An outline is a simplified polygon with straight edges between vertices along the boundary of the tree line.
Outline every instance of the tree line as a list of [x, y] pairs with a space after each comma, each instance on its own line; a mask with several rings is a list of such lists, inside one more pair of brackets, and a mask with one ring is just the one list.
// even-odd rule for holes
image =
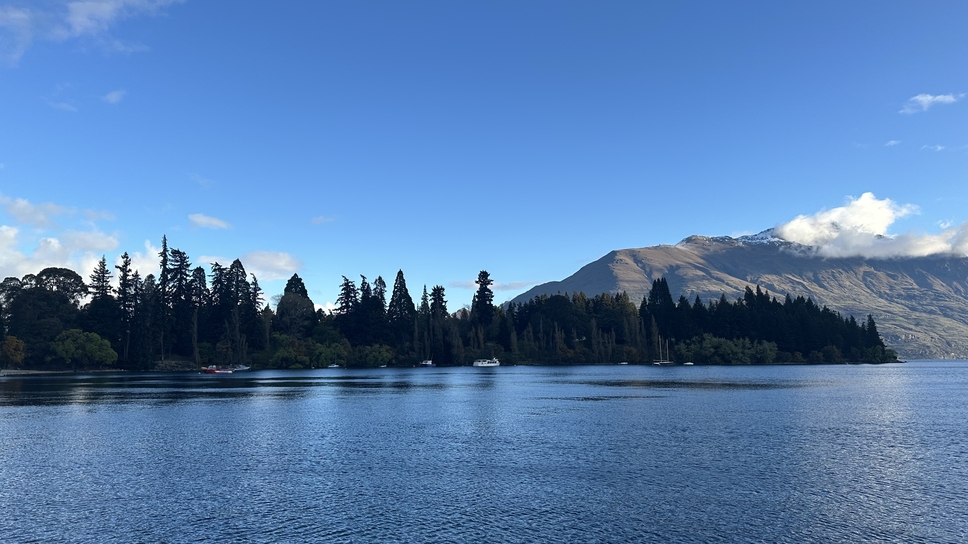
[[401, 269], [389, 290], [383, 278], [352, 280], [343, 276], [335, 311], [317, 310], [301, 277], [294, 273], [272, 309], [256, 279], [237, 259], [229, 265], [193, 266], [186, 252], [170, 247], [163, 236], [158, 275], [140, 276], [126, 252], [111, 270], [103, 256], [86, 282], [73, 270], [52, 267], [20, 278], [8, 277], [0, 284], [0, 364], [33, 369], [71, 369], [118, 368], [132, 370], [185, 369], [211, 365], [250, 365], [256, 368], [300, 368], [330, 366], [410, 366], [427, 359], [441, 366], [463, 365], [476, 358], [498, 357], [506, 364], [598, 364], [624, 362], [646, 364], [659, 358], [699, 364], [766, 364], [780, 362], [895, 362], [897, 354], [885, 347], [872, 316], [860, 323], [802, 297], [786, 296], [783, 302], [757, 288], [734, 301], [673, 300], [665, 279], [658, 279], [638, 306], [624, 293], [541, 295], [521, 304], [495, 305], [489, 272], [480, 271], [471, 307], [449, 311], [444, 286], [424, 287], [418, 301], [414, 302]]

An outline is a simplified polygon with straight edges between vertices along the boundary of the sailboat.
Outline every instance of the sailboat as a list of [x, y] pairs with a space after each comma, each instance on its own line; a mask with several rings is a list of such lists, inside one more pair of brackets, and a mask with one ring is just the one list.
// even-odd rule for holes
[[659, 358], [653, 361], [653, 366], [669, 366], [675, 364], [670, 360], [668, 359], [669, 355], [669, 351], [668, 340], [665, 341], [665, 357], [663, 357], [662, 342], [661, 336], [659, 338], [657, 344], [659, 354]]

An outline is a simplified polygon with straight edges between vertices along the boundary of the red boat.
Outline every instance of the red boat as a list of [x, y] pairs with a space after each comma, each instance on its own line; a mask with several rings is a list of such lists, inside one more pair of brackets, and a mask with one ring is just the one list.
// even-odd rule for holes
[[234, 372], [231, 368], [227, 368], [219, 367], [215, 365], [210, 366], [202, 368], [202, 371], [207, 374], [230, 374]]

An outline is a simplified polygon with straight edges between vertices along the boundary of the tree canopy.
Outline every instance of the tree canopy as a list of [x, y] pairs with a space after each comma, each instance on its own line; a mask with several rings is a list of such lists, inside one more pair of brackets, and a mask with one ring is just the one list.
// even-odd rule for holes
[[738, 300], [674, 299], [664, 278], [657, 278], [642, 301], [633, 301], [624, 293], [541, 295], [521, 304], [495, 305], [490, 273], [480, 270], [471, 307], [450, 312], [444, 286], [423, 287], [418, 306], [413, 301], [402, 269], [397, 271], [391, 290], [379, 274], [372, 283], [362, 274], [358, 284], [343, 275], [334, 311], [317, 310], [301, 277], [294, 273], [273, 306], [267, 305], [258, 281], [237, 258], [229, 265], [193, 266], [187, 253], [171, 246], [163, 236], [158, 275], [141, 276], [125, 252], [112, 270], [103, 256], [90, 274], [90, 285], [69, 269], [53, 268], [0, 282], [0, 326], [4, 336], [0, 351], [4, 366], [86, 369], [112, 367], [139, 370], [158, 368], [196, 368], [213, 364], [250, 364], [256, 367], [369, 366], [410, 366], [429, 358], [439, 365], [462, 365], [476, 358], [500, 357], [505, 363], [540, 364], [648, 363], [660, 357], [703, 364], [758, 364], [796, 362], [837, 363], [847, 361], [881, 362], [896, 361], [896, 355], [884, 345], [872, 314], [861, 320], [843, 316], [804, 297], [789, 293], [781, 300], [751, 285]]

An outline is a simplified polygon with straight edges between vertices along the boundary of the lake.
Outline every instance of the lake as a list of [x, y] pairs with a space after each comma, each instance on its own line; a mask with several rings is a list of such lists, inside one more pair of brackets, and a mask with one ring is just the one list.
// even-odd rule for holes
[[968, 542], [968, 362], [922, 361], [889, 365], [706, 367], [598, 366], [269, 371], [216, 375], [169, 373], [0, 377], [0, 538], [5, 542], [305, 542], [806, 542], [863, 541]]

